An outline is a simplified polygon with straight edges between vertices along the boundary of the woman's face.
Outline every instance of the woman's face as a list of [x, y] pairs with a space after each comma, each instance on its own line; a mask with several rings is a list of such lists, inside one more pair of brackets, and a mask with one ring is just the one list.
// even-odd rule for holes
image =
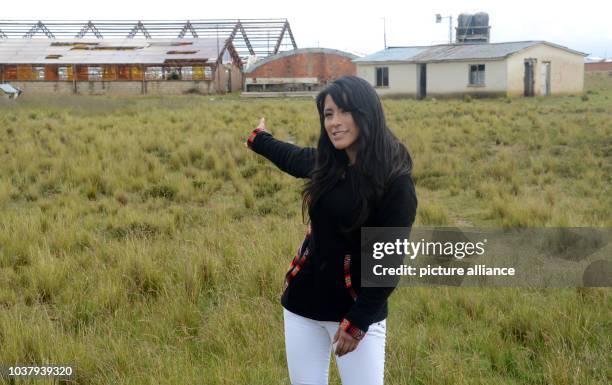
[[347, 152], [355, 152], [360, 129], [354, 121], [351, 113], [343, 110], [337, 106], [330, 95], [327, 95], [324, 104], [324, 126], [330, 140], [336, 149], [341, 150], [347, 150]]

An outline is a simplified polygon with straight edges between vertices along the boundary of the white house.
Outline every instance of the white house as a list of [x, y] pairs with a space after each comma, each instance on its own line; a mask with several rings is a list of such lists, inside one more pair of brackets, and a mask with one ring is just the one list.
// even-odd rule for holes
[[582, 93], [584, 81], [584, 53], [545, 41], [523, 41], [525, 42], [448, 44], [442, 45], [406, 47], [391, 47], [373, 54], [353, 60], [357, 67], [357, 75], [369, 81], [381, 95], [405, 95], [419, 98], [461, 95], [468, 94], [478, 96], [484, 95], [517, 96], [552, 95]]

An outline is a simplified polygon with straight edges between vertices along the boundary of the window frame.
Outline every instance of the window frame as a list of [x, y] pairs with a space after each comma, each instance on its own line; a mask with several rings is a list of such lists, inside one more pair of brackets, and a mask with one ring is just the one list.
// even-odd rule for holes
[[58, 69], [58, 80], [61, 81], [66, 81], [70, 80], [69, 71], [70, 71], [68, 66], [59, 66]]
[[164, 80], [164, 74], [163, 67], [161, 66], [149, 66], [145, 68], [144, 75], [145, 80]]
[[[163, 80], [182, 80], [181, 73], [181, 67], [177, 66], [169, 66], [167, 67], [163, 67], [164, 77], [163, 75]], [[176, 76], [176, 79], [173, 79], [172, 76], [173, 72]]]
[[204, 66], [203, 72], [203, 76], [204, 80], [209, 80], [207, 81], [213, 80], [213, 68], [210, 66]]
[[38, 66], [34, 65], [36, 66], [32, 66], [32, 79], [30, 80], [39, 81], [44, 81], [45, 79], [45, 67], [43, 66]]
[[[103, 70], [102, 66], [91, 65], [93, 66], [87, 66], [88, 81], [102, 81], [103, 79]], [[98, 71], [93, 71], [96, 70]]]
[[193, 66], [182, 66], [184, 67], [180, 67], [180, 76], [181, 80], [193, 80]]
[[[479, 63], [477, 64], [468, 64], [468, 86], [473, 87], [482, 87], [486, 86], [486, 63]], [[475, 71], [473, 70], [475, 66]]]
[[[375, 67], [375, 87], [380, 88], [385, 88], [389, 87], [389, 67], [387, 66], [383, 66], [379, 67]], [[379, 70], [380, 72], [380, 79], [379, 76]]]

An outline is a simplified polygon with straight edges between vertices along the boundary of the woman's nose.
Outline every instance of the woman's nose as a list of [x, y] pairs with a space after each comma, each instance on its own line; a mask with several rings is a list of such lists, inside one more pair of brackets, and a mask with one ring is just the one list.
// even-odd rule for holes
[[332, 118], [331, 123], [332, 127], [336, 127], [340, 122], [337, 115], [335, 113], [334, 116]]

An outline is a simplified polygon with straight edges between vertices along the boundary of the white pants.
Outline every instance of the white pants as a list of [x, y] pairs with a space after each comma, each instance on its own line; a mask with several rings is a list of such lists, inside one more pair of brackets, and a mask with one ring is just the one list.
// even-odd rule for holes
[[[332, 350], [332, 340], [339, 326], [339, 322], [325, 321], [318, 321], [295, 314], [284, 308], [284, 323], [285, 343], [290, 380], [292, 385], [327, 385], [330, 360], [330, 354]], [[386, 334], [386, 319], [370, 325], [368, 331], [355, 350], [340, 357], [334, 355], [341, 379], [343, 385], [382, 385], [384, 374], [385, 342]]]

